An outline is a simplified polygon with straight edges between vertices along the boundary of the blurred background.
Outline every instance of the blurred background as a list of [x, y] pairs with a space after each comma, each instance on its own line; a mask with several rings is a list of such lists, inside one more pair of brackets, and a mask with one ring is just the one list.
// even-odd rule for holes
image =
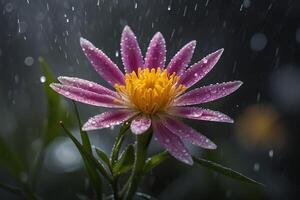
[[[241, 80], [245, 83], [237, 92], [225, 98], [202, 106], [226, 113], [235, 120], [235, 124], [226, 124], [210, 122], [186, 121], [193, 127], [210, 138], [219, 146], [216, 151], [206, 151], [189, 145], [194, 155], [216, 161], [265, 184], [265, 188], [243, 183], [212, 172], [200, 166], [188, 167], [171, 158], [156, 168], [145, 178], [140, 190], [158, 199], [296, 199], [300, 192], [299, 131], [300, 107], [300, 2], [295, 0], [157, 0], [150, 1], [131, 0], [0, 0], [0, 135], [29, 169], [41, 144], [41, 137], [48, 112], [46, 96], [43, 87], [47, 81], [37, 59], [41, 56], [46, 60], [56, 77], [60, 75], [74, 76], [97, 82], [109, 87], [92, 68], [79, 47], [79, 37], [85, 37], [105, 52], [116, 63], [122, 68], [120, 53], [120, 36], [125, 25], [129, 25], [136, 34], [144, 55], [149, 41], [155, 32], [160, 31], [166, 39], [168, 61], [187, 42], [194, 40], [198, 42], [192, 62], [196, 62], [209, 53], [221, 48], [226, 49], [218, 64], [197, 86], [232, 80]], [[77, 199], [81, 195], [91, 196], [91, 189], [86, 177], [81, 158], [77, 150], [55, 121], [60, 132], [45, 148], [45, 158], [39, 168], [37, 179], [37, 193], [45, 199]], [[92, 143], [109, 153], [119, 127], [89, 133]], [[105, 110], [88, 105], [78, 104], [81, 118], [84, 122], [90, 117]], [[16, 181], [4, 164], [0, 160], [0, 183], [15, 185]], [[63, 105], [69, 110], [64, 116], [69, 122], [73, 131], [79, 131], [72, 121], [74, 113], [71, 101], [64, 99]], [[0, 199], [21, 199], [21, 198], [0, 188]], [[159, 144], [152, 142], [150, 150], [150, 155], [163, 149]], [[28, 174], [24, 172], [20, 179], [26, 181]], [[4, 150], [0, 155], [4, 157], [10, 155]], [[106, 193], [110, 195], [110, 190], [106, 187]]]

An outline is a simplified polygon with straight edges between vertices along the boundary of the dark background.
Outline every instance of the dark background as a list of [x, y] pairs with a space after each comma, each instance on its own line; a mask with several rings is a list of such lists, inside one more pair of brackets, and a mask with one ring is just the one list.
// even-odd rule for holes
[[[194, 155], [206, 157], [236, 170], [265, 184], [265, 188], [239, 182], [222, 176], [198, 166], [188, 167], [172, 159], [168, 160], [154, 170], [145, 179], [141, 190], [159, 199], [296, 199], [300, 191], [299, 163], [300, 67], [300, 0], [168, 0], [164, 1], [100, 0], [0, 0], [0, 135], [18, 152], [24, 163], [31, 163], [33, 153], [37, 148], [42, 126], [46, 116], [46, 100], [43, 88], [44, 78], [37, 58], [41, 56], [48, 62], [56, 76], [62, 75], [79, 77], [105, 84], [94, 71], [81, 51], [79, 44], [79, 36], [85, 37], [101, 49], [122, 68], [119, 48], [121, 31], [128, 24], [135, 32], [144, 55], [150, 39], [156, 31], [160, 31], [166, 39], [168, 61], [186, 43], [193, 39], [197, 40], [197, 46], [192, 62], [196, 62], [207, 54], [220, 48], [226, 49], [219, 62], [208, 76], [203, 79], [198, 85], [234, 80], [241, 80], [245, 83], [237, 92], [228, 97], [203, 106], [222, 111], [235, 119], [236, 123], [226, 124], [207, 122], [187, 122], [213, 140], [218, 146], [217, 151], [209, 152], [194, 147], [190, 148]], [[78, 152], [63, 132], [47, 149], [46, 158], [38, 180], [38, 192], [44, 199], [76, 199], [76, 194], [91, 194]], [[109, 152], [118, 128], [91, 133], [92, 142]], [[80, 112], [83, 120], [104, 110], [91, 106], [79, 104]], [[14, 184], [14, 180], [0, 164], [0, 182]], [[0, 189], [0, 199], [19, 199], [19, 198]], [[157, 152], [162, 148], [153, 141], [150, 153]], [[66, 105], [72, 103], [66, 99]], [[107, 188], [107, 195], [111, 191]]]

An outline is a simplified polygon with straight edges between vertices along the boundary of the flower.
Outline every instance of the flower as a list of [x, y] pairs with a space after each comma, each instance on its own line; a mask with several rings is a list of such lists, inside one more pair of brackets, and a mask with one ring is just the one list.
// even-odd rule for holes
[[192, 165], [193, 161], [191, 156], [181, 140], [185, 140], [195, 145], [208, 149], [215, 149], [217, 146], [206, 137], [182, 122], [177, 118], [185, 118], [197, 120], [202, 120], [233, 123], [233, 119], [222, 113], [202, 108], [189, 106], [212, 101], [228, 95], [238, 89], [242, 83], [241, 81], [235, 81], [211, 85], [189, 90], [189, 88], [199, 81], [212, 69], [219, 59], [224, 49], [218, 50], [199, 61], [188, 68], [196, 45], [196, 41], [192, 41], [185, 45], [171, 60], [169, 64], [165, 68], [166, 53], [165, 40], [160, 32], [156, 33], [151, 40], [144, 60], [135, 35], [127, 25], [123, 31], [121, 38], [121, 51], [122, 59], [125, 70], [125, 75], [102, 51], [98, 49], [90, 42], [84, 38], [80, 38], [80, 44], [85, 54], [99, 75], [105, 80], [116, 90], [114, 91], [96, 83], [81, 79], [72, 77], [58, 77], [59, 83], [53, 83], [50, 85], [55, 91], [64, 96], [73, 100], [92, 105], [115, 109], [114, 110], [102, 113], [91, 118], [84, 124], [82, 129], [86, 131], [110, 127], [131, 120], [130, 129], [135, 134], [141, 134], [145, 132], [152, 126], [153, 132], [159, 143], [163, 145], [172, 156], [185, 163]]

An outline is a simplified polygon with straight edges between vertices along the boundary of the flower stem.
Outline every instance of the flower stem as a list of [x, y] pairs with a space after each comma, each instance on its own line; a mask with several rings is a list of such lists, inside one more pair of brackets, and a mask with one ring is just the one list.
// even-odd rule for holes
[[140, 135], [137, 135], [136, 138], [137, 143], [136, 144], [136, 148], [135, 159], [133, 168], [132, 173], [129, 179], [129, 184], [128, 189], [125, 195], [125, 198], [123, 199], [130, 200], [133, 198], [133, 197], [138, 187], [138, 185], [142, 176], [146, 158], [147, 154], [148, 145], [149, 145], [151, 139], [152, 133], [147, 132]]

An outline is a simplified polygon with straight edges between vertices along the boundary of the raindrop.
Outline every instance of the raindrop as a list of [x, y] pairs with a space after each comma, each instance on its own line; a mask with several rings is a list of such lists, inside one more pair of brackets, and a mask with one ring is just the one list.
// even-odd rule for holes
[[257, 95], [257, 99], [256, 97], [257, 102], [259, 102], [261, 97], [261, 95], [258, 91]]
[[20, 21], [19, 19], [17, 20], [18, 26], [18, 33], [22, 33], [26, 32], [27, 28], [27, 23], [23, 21]]
[[5, 6], [5, 11], [9, 13], [9, 12], [13, 11], [14, 7], [12, 3], [7, 3]]
[[296, 31], [296, 40], [299, 44], [300, 42], [300, 29], [299, 27]]
[[171, 10], [171, 6], [169, 5], [167, 8], [168, 12], [169, 11]]
[[274, 151], [273, 150], [269, 150], [269, 152], [268, 153], [270, 158], [273, 158], [274, 154]]
[[244, 0], [242, 5], [243, 5], [244, 8], [249, 8], [251, 5], [251, 1], [249, 0]]
[[110, 130], [114, 130], [115, 126], [110, 126]]
[[18, 83], [19, 81], [19, 76], [17, 75], [15, 75], [14, 78], [15, 83]]
[[29, 56], [27, 57], [26, 57], [24, 61], [25, 65], [30, 66], [32, 66], [34, 64], [34, 60], [33, 57]]
[[255, 163], [254, 166], [254, 168], [253, 168], [255, 172], [258, 172], [260, 169], [260, 164], [259, 163]]
[[40, 78], [40, 82], [43, 83], [47, 82], [46, 81], [46, 77], [45, 76], [41, 76]]
[[137, 6], [137, 1], [134, 6], [135, 9], [137, 9], [138, 5]]
[[73, 5], [71, 9], [72, 9], [73, 12], [75, 9]]
[[119, 52], [117, 50], [115, 53], [116, 58], [117, 57], [119, 57]]
[[185, 6], [183, 16], [185, 16], [187, 11], [187, 6]]
[[206, 8], [209, 2], [209, 0], [207, 0], [205, 4], [205, 6]]
[[250, 42], [250, 46], [252, 50], [256, 51], [260, 51], [264, 49], [266, 47], [267, 43], [267, 38], [265, 34], [261, 33], [255, 33], [251, 38]]

